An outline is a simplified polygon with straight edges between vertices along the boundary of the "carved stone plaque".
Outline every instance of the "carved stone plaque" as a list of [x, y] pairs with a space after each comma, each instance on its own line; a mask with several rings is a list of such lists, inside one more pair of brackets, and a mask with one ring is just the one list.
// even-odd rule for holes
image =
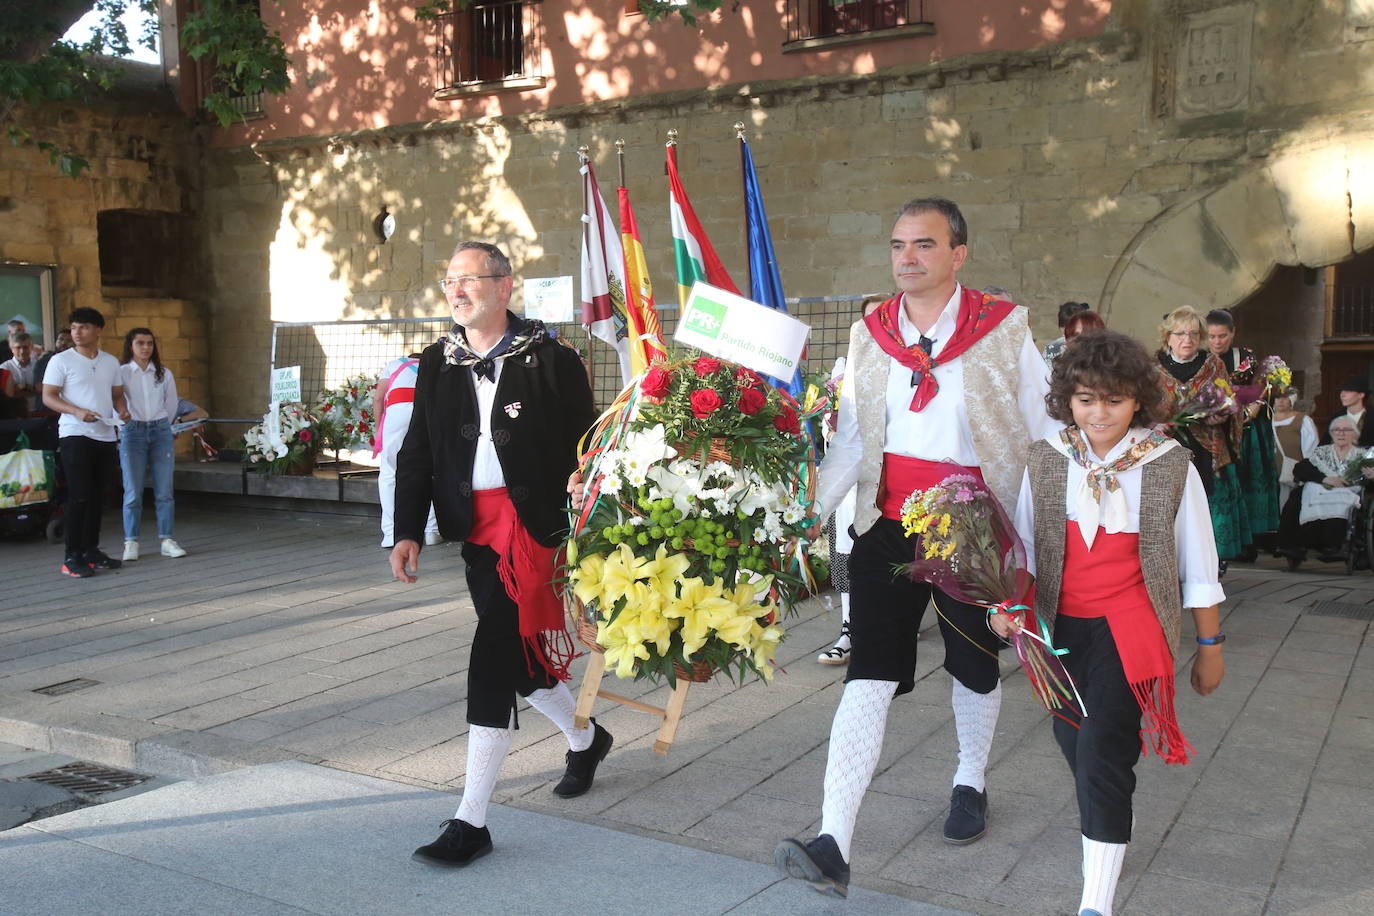
[[1182, 118], [1226, 112], [1243, 106], [1248, 96], [1251, 68], [1251, 43], [1254, 8], [1248, 3], [1188, 15], [1184, 20], [1179, 51], [1176, 58], [1176, 114]]

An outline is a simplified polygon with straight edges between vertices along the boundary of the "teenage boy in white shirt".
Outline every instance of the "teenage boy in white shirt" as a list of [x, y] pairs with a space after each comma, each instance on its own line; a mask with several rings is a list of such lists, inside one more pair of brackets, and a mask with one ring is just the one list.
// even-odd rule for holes
[[59, 455], [67, 481], [68, 497], [65, 519], [65, 559], [61, 570], [64, 575], [83, 578], [92, 576], [97, 569], [118, 569], [121, 563], [98, 549], [105, 482], [116, 467], [116, 426], [130, 418], [122, 386], [119, 382], [119, 364], [114, 356], [98, 348], [105, 323], [102, 313], [92, 308], [75, 308], [68, 318], [74, 347], [54, 356], [46, 367], [42, 383], [43, 403], [59, 414]]

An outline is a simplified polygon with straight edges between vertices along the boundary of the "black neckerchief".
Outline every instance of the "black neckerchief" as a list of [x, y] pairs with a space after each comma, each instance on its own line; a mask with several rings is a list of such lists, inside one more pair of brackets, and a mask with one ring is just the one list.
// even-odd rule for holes
[[442, 340], [445, 364], [455, 366], [471, 366], [478, 377], [495, 381], [495, 360], [521, 355], [547, 338], [547, 331], [543, 322], [533, 319], [523, 319], [507, 311], [508, 324], [506, 332], [498, 344], [485, 355], [478, 354], [468, 345], [465, 329], [456, 323]]

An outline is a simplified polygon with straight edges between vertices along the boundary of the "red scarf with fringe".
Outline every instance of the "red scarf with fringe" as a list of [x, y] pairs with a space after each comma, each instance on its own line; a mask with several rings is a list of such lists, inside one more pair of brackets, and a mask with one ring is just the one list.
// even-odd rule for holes
[[1182, 732], [1175, 711], [1175, 662], [1147, 591], [1139, 558], [1139, 535], [1135, 533], [1109, 533], [1099, 528], [1091, 550], [1087, 547], [1074, 521], [1066, 521], [1064, 570], [1058, 614], [1078, 618], [1106, 618], [1129, 685], [1142, 711], [1141, 745], [1144, 756], [1152, 749], [1168, 764], [1186, 764], [1195, 751]]
[[508, 595], [518, 606], [519, 627], [529, 674], [534, 675], [536, 663], [559, 681], [570, 680], [569, 667], [576, 654], [566, 628], [563, 602], [554, 587], [556, 549], [539, 545], [519, 521], [515, 508], [504, 488], [475, 491], [473, 495], [473, 527], [466, 540], [471, 543], [491, 547], [498, 555], [498, 572]]
[[917, 344], [907, 345], [901, 332], [899, 315], [903, 300], [901, 293], [888, 300], [864, 317], [864, 323], [882, 350], [903, 366], [920, 375], [909, 407], [912, 412], [921, 412], [938, 393], [939, 387], [933, 375], [934, 368], [952, 361], [997, 326], [1017, 306], [979, 291], [964, 287], [957, 315], [955, 330], [937, 357], [930, 356]]

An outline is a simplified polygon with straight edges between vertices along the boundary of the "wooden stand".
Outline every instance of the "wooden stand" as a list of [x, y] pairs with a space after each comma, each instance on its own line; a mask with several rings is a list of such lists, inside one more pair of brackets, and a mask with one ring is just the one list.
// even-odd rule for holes
[[583, 681], [578, 694], [574, 721], [577, 728], [587, 727], [596, 697], [600, 697], [622, 705], [659, 716], [663, 720], [652, 750], [656, 753], [666, 755], [674, 739], [692, 681], [679, 677], [665, 708], [656, 707], [601, 689], [601, 683], [606, 665], [604, 654], [599, 651], [591, 651]]

